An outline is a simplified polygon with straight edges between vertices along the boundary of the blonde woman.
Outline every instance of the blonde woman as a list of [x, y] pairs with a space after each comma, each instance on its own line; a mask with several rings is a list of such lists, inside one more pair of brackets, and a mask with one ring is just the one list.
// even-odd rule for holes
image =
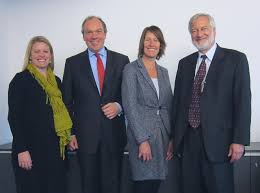
[[40, 36], [36, 36], [30, 40], [25, 56], [23, 71], [16, 74], [9, 85], [8, 98], [9, 110], [8, 119], [13, 136], [12, 153], [12, 162], [15, 176], [17, 193], [65, 193], [65, 178], [64, 155], [64, 150], [69, 141], [70, 131], [72, 125], [71, 120], [62, 99], [61, 90], [61, 80], [53, 74], [54, 62], [53, 48], [48, 40], [44, 37]]

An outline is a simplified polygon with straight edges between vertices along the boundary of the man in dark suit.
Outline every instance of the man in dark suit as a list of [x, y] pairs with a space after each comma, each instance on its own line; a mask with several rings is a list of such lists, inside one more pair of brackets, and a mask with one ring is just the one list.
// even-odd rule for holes
[[72, 150], [78, 149], [77, 153], [79, 161], [82, 179], [82, 188], [84, 193], [119, 193], [121, 163], [126, 140], [124, 116], [120, 116], [122, 110], [121, 103], [121, 88], [122, 72], [124, 67], [129, 61], [127, 56], [111, 51], [104, 47], [104, 43], [107, 31], [106, 25], [101, 18], [94, 16], [90, 16], [85, 19], [82, 25], [82, 30], [83, 38], [89, 48], [85, 51], [69, 58], [66, 61], [63, 79], [64, 101], [68, 108], [73, 121], [73, 136], [71, 137], [70, 148]]
[[189, 26], [192, 41], [198, 52], [192, 54], [180, 60], [175, 82], [174, 103], [174, 121], [173, 133], [175, 153], [181, 158], [182, 178], [182, 188], [184, 193], [234, 193], [233, 170], [233, 165], [234, 161], [239, 160], [244, 152], [244, 146], [250, 143], [251, 102], [250, 79], [248, 63], [246, 56], [242, 53], [234, 50], [222, 48], [215, 43], [215, 39], [216, 31], [214, 19], [208, 14], [196, 14], [190, 19]]

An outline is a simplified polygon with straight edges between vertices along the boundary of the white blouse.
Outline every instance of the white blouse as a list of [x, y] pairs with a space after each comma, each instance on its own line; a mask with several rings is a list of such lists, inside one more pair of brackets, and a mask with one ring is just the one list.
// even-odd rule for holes
[[154, 85], [156, 89], [158, 98], [159, 100], [159, 90], [158, 79], [156, 78], [151, 78]]

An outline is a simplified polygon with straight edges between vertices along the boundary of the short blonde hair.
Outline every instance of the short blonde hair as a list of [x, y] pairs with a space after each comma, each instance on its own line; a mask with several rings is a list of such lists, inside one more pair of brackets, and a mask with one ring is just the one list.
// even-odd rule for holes
[[54, 67], [54, 56], [53, 49], [51, 44], [47, 38], [43, 36], [36, 36], [32, 38], [29, 42], [27, 46], [27, 47], [24, 59], [23, 70], [27, 68], [28, 64], [30, 63], [30, 59], [32, 47], [36, 42], [41, 42], [45, 43], [49, 47], [51, 55], [51, 60], [49, 64], [49, 66], [53, 71]]

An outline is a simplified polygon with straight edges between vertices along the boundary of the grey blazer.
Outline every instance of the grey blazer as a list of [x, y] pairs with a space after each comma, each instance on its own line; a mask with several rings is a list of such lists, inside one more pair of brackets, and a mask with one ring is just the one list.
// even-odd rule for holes
[[[129, 157], [133, 180], [161, 179], [165, 179], [167, 172], [167, 163], [165, 160], [170, 135], [171, 135], [170, 116], [172, 105], [172, 92], [167, 69], [164, 68], [156, 64], [158, 77], [159, 93], [159, 100], [158, 98], [156, 89], [143, 64], [141, 58], [135, 61], [126, 65], [123, 72], [122, 91], [122, 100], [123, 108], [128, 124], [127, 129], [128, 145]], [[147, 162], [141, 161], [138, 157], [138, 145], [147, 140], [149, 141], [152, 151], [152, 160]]]

